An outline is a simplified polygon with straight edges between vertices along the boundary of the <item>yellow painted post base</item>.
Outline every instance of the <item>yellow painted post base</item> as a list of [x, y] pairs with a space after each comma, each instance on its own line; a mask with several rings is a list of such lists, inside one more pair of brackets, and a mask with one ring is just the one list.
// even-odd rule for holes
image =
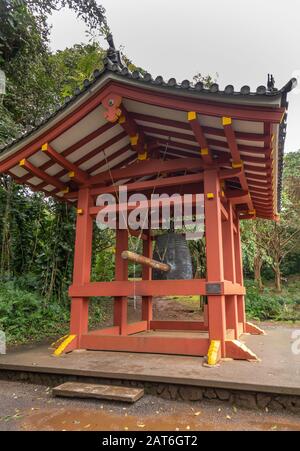
[[[59, 345], [53, 353], [53, 356], [59, 357], [63, 352], [65, 352], [67, 348], [73, 341], [76, 337], [76, 335], [69, 335], [65, 337], [62, 337], [61, 341], [62, 340]], [[59, 340], [57, 341], [59, 342]]]
[[205, 366], [207, 366], [211, 367], [216, 365], [220, 362], [221, 358], [221, 341], [217, 340], [211, 340], [210, 345], [208, 351], [207, 357], [207, 361]]

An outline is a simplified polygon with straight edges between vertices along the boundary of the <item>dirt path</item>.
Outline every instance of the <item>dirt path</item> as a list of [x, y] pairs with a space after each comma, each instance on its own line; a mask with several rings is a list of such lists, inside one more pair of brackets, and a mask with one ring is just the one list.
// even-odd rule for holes
[[216, 402], [195, 402], [197, 403], [169, 401], [150, 396], [146, 396], [133, 405], [125, 405], [120, 403], [53, 398], [50, 389], [43, 386], [16, 382], [0, 381], [0, 397], [1, 401], [0, 420], [0, 431], [15, 430], [86, 430], [131, 431], [135, 430], [154, 431], [178, 430], [182, 431], [225, 430], [278, 430], [282, 431], [295, 430], [300, 431], [300, 419], [295, 415], [284, 413], [261, 412], [243, 409], [239, 409]]
[[[199, 296], [186, 296], [188, 297], [183, 297], [153, 298], [153, 318], [163, 320], [202, 320], [203, 316], [202, 312], [202, 308], [200, 308], [200, 303]], [[128, 322], [140, 321], [141, 317], [141, 298], [137, 297], [135, 302], [133, 298], [129, 298], [128, 303]], [[103, 325], [110, 325], [112, 316], [112, 302], [108, 301], [106, 305], [107, 318]]]

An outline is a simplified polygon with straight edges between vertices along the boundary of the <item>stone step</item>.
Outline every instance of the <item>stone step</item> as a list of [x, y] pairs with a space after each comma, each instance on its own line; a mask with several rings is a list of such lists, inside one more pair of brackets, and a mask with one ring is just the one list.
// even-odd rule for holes
[[67, 382], [52, 389], [52, 394], [55, 396], [69, 397], [88, 398], [92, 398], [103, 399], [133, 403], [140, 399], [144, 394], [144, 388], [137, 388], [121, 386], [103, 385], [97, 384], [83, 383], [71, 382]]

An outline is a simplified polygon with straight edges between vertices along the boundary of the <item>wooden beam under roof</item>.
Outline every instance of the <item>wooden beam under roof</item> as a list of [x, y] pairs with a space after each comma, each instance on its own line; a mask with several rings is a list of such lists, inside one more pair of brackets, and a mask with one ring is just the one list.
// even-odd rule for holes
[[146, 137], [142, 128], [138, 125], [136, 123], [129, 112], [128, 112], [122, 103], [120, 106], [122, 113], [118, 120], [119, 125], [123, 128], [129, 137], [131, 146], [138, 154], [138, 159], [143, 160], [147, 159], [148, 155], [148, 145]]
[[[130, 112], [131, 116], [137, 121], [139, 121], [153, 124], [157, 124], [184, 130], [188, 131], [191, 130], [190, 124], [183, 122], [175, 120], [140, 113]], [[270, 143], [269, 136], [265, 134], [252, 133], [242, 132], [236, 132], [236, 137], [238, 140], [251, 141], [263, 142], [266, 144]], [[213, 135], [224, 138], [225, 137], [224, 130], [221, 128], [210, 127], [201, 125], [204, 135]]]
[[[84, 155], [82, 155], [79, 159], [75, 160], [74, 164], [78, 167], [89, 159], [92, 158], [97, 155], [104, 151], [108, 147], [115, 144], [126, 136], [125, 132], [121, 132], [121, 133], [115, 136], [104, 143], [102, 145], [94, 147], [92, 150]], [[68, 171], [64, 169], [63, 169], [57, 173], [56, 176], [58, 178], [62, 177], [68, 173]], [[41, 187], [46, 186], [41, 184]], [[87, 173], [91, 172], [90, 169]]]
[[[143, 191], [150, 189], [154, 190], [157, 188], [163, 187], [178, 186], [187, 185], [203, 181], [203, 173], [198, 173], [196, 174], [192, 174], [181, 176], [166, 177], [153, 180], [149, 180], [136, 182], [127, 183], [123, 185], [127, 187], [127, 192], [136, 191], [136, 192]], [[107, 193], [113, 193], [118, 189], [120, 185], [114, 185], [116, 184], [105, 187], [92, 188], [90, 191], [91, 195], [97, 195]], [[69, 193], [68, 198], [72, 198], [77, 197], [77, 193]]]
[[200, 153], [205, 163], [210, 164], [212, 163], [212, 157], [204, 132], [198, 118], [197, 112], [191, 111], [187, 113], [187, 117], [190, 124], [190, 126], [194, 134], [194, 136], [200, 147]]
[[42, 151], [46, 153], [54, 163], [58, 163], [61, 166], [67, 171], [69, 171], [69, 177], [78, 183], [83, 184], [87, 182], [89, 177], [87, 173], [81, 169], [75, 164], [66, 159], [63, 155], [59, 153], [55, 150], [53, 148], [50, 144], [46, 143], [42, 146]]
[[34, 176], [38, 177], [39, 178], [48, 184], [53, 186], [58, 189], [62, 192], [68, 192], [68, 188], [65, 184], [61, 182], [56, 178], [52, 176], [51, 176], [44, 171], [37, 167], [36, 167], [26, 159], [24, 159], [19, 162], [20, 166], [25, 169]]
[[[241, 187], [244, 191], [249, 191], [248, 185], [243, 166], [243, 160], [242, 162], [238, 146], [232, 125], [232, 121], [231, 117], [222, 117], [222, 123], [227, 140], [229, 148], [231, 153], [232, 161], [232, 169], [241, 168], [242, 170], [241, 174], [239, 175], [239, 179]], [[247, 203], [251, 212], [253, 209], [253, 203], [250, 195]]]
[[109, 181], [113, 179], [114, 181], [122, 179], [130, 178], [138, 176], [139, 177], [155, 174], [163, 172], [168, 172], [184, 170], [195, 170], [203, 168], [203, 161], [199, 158], [176, 158], [178, 159], [165, 161], [163, 160], [158, 161], [154, 160], [140, 161], [139, 164], [135, 164], [134, 166], [130, 166], [123, 169], [105, 171], [101, 173], [90, 178], [89, 183], [94, 184], [100, 184], [98, 183]]

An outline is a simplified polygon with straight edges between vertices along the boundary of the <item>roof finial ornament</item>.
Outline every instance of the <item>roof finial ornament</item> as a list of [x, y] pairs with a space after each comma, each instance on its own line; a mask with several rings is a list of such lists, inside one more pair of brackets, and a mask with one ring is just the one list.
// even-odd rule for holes
[[275, 89], [275, 80], [272, 74], [268, 74], [268, 78], [267, 87], [269, 91], [274, 91]]
[[124, 66], [121, 59], [120, 53], [116, 48], [114, 43], [113, 36], [110, 32], [106, 37], [109, 47], [107, 51], [107, 57], [110, 61], [112, 64], [116, 64], [120, 66], [120, 68], [124, 68], [122, 67]]

